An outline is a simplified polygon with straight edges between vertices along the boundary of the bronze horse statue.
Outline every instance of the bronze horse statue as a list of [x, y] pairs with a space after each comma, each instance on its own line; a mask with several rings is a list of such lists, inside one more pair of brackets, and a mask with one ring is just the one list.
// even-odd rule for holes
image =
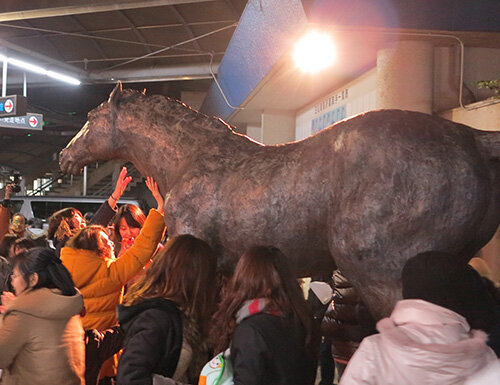
[[492, 237], [500, 222], [500, 132], [485, 132], [422, 113], [394, 110], [373, 111], [344, 120], [304, 140], [280, 145], [266, 146], [236, 132], [222, 120], [204, 115], [179, 102], [157, 95], [149, 96], [116, 87], [108, 100], [89, 113], [87, 123], [60, 154], [61, 170], [77, 174], [84, 165], [100, 160], [122, 159], [131, 161], [143, 175], [154, 176], [165, 198], [165, 219], [170, 237], [187, 232], [209, 242], [229, 266], [233, 266], [244, 250], [253, 244], [271, 244], [279, 248], [289, 257], [299, 276], [332, 269], [336, 263], [355, 285], [376, 316], [388, 315], [400, 296], [400, 272], [406, 260], [420, 252], [438, 250], [457, 254], [457, 263], [464, 263]]

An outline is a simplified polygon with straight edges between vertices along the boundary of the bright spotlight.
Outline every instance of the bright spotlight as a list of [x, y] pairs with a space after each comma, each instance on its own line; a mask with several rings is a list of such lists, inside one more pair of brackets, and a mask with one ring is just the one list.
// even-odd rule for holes
[[337, 56], [336, 50], [330, 35], [329, 34], [317, 31], [310, 31], [297, 42], [294, 48], [293, 57], [296, 64], [300, 69], [306, 72], [313, 73], [320, 71], [334, 63]]

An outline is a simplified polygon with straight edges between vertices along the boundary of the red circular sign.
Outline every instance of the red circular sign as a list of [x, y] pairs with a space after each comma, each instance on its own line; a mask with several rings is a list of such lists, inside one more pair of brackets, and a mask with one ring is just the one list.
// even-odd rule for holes
[[38, 119], [34, 116], [30, 116], [29, 120], [28, 121], [29, 125], [34, 128], [35, 127], [38, 125]]
[[8, 113], [12, 112], [14, 107], [14, 103], [9, 99], [7, 99], [4, 104], [4, 110]]

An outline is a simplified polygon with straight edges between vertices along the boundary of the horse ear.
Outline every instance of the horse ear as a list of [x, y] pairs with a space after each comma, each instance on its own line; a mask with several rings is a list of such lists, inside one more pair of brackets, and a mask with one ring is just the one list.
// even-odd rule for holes
[[146, 95], [146, 88], [144, 88], [142, 92], [143, 95]]
[[109, 103], [116, 105], [121, 91], [122, 91], [122, 83], [119, 81], [111, 93], [109, 97], [108, 102]]

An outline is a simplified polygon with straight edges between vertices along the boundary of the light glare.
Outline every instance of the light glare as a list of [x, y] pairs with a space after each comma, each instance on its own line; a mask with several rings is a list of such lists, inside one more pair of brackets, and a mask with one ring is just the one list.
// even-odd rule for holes
[[315, 73], [333, 64], [336, 58], [336, 51], [330, 35], [328, 34], [317, 31], [310, 31], [297, 42], [294, 49], [293, 56], [295, 62], [298, 67], [305, 72]]
[[47, 74], [47, 70], [39, 66], [25, 62], [22, 61], [14, 58], [8, 58], [8, 63], [20, 68], [25, 69], [32, 72], [45, 75]]
[[50, 71], [47, 71], [47, 76], [51, 77], [58, 80], [74, 85], [80, 85], [81, 83], [78, 79], [65, 75], [52, 71], [48, 70]]
[[10, 57], [0, 54], [0, 61], [6, 61], [10, 64], [16, 67], [32, 72], [48, 76], [55, 79], [74, 85], [80, 85], [81, 81], [76, 78], [66, 75], [50, 70], [44, 68], [15, 58]]

